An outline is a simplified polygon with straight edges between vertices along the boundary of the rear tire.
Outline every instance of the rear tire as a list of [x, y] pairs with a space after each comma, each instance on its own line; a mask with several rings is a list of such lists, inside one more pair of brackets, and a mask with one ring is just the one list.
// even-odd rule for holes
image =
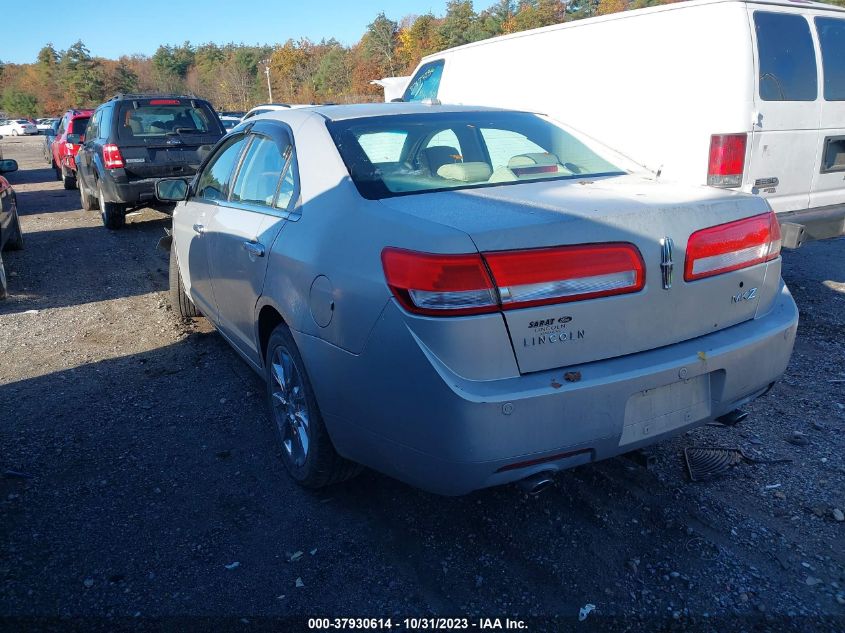
[[126, 207], [120, 204], [111, 202], [106, 202], [103, 194], [102, 187], [99, 187], [98, 192], [99, 206], [103, 223], [106, 228], [112, 230], [119, 230], [125, 226]]
[[77, 182], [80, 195], [81, 206], [84, 211], [92, 211], [98, 209], [98, 202], [96, 198], [90, 195], [84, 185], [82, 180], [78, 178]]
[[68, 168], [62, 168], [61, 173], [61, 177], [64, 189], [67, 190], [71, 190], [76, 189], [77, 185], [76, 178]]
[[7, 281], [4, 267], [3, 263], [2, 254], [0, 254], [0, 300], [6, 299], [8, 295], [7, 294]]
[[173, 309], [181, 318], [193, 318], [201, 316], [201, 314], [192, 301], [186, 292], [180, 274], [175, 247], [175, 242], [171, 241], [169, 268], [169, 288], [170, 302]]
[[13, 129], [12, 134], [12, 136], [16, 136], [15, 137], [19, 135], [16, 129]]
[[270, 418], [280, 440], [283, 463], [291, 476], [300, 486], [313, 489], [320, 488], [346, 480], [358, 474], [362, 467], [341, 457], [335, 450], [322, 419], [303, 361], [287, 325], [281, 324], [271, 334], [267, 347], [265, 361], [265, 377]]
[[7, 242], [5, 246], [5, 250], [15, 251], [24, 249], [24, 240], [17, 210], [15, 212], [11, 226], [13, 231], [12, 236]]

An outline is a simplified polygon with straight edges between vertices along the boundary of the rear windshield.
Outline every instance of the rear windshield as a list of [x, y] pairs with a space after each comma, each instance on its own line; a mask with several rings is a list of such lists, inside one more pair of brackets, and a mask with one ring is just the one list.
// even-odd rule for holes
[[560, 180], [625, 174], [624, 170], [599, 153], [600, 149], [591, 147], [560, 127], [534, 114], [514, 112], [463, 112], [459, 113], [430, 113], [375, 117], [326, 123], [349, 172], [360, 193], [369, 200], [416, 193], [506, 185], [539, 180]]
[[120, 105], [118, 124], [118, 137], [123, 140], [137, 139], [142, 140], [157, 140], [169, 135], [201, 134], [223, 134], [216, 117], [207, 106], [199, 103], [193, 106], [188, 101], [173, 105], [163, 105], [140, 102], [137, 108], [130, 102], [125, 102]]
[[79, 117], [75, 118], [71, 121], [69, 133], [74, 134], [84, 134], [88, 123], [91, 117]]

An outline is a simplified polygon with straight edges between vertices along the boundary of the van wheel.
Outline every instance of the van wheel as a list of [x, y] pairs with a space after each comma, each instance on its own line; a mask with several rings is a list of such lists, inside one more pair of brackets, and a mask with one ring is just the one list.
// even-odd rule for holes
[[186, 292], [184, 287], [179, 269], [175, 246], [175, 241], [171, 241], [169, 264], [169, 286], [170, 302], [173, 309], [181, 318], [192, 318], [201, 316], [201, 314], [192, 301]]
[[24, 240], [20, 224], [20, 220], [16, 210], [11, 223], [12, 233], [12, 237], [6, 242], [5, 249], [12, 251], [22, 250], [24, 246]]
[[99, 187], [98, 192], [99, 206], [103, 223], [105, 227], [111, 230], [119, 230], [125, 226], [125, 222], [126, 210], [125, 206], [117, 203], [110, 202], [106, 202], [101, 187]]
[[61, 177], [64, 189], [69, 190], [76, 189], [77, 185], [75, 176], [71, 174], [70, 170], [62, 167], [61, 173]]
[[81, 206], [84, 211], [92, 211], [98, 208], [98, 201], [95, 197], [91, 196], [85, 187], [81, 179], [78, 179], [78, 187], [80, 194]]
[[0, 300], [7, 299], [7, 281], [6, 277], [3, 263], [2, 254], [0, 254]]
[[306, 488], [320, 488], [349, 479], [361, 471], [362, 467], [339, 456], [335, 450], [321, 417], [314, 393], [300, 354], [287, 326], [281, 323], [271, 334], [266, 351], [265, 366], [265, 376], [270, 416], [281, 444], [282, 459], [288, 472], [297, 483]]

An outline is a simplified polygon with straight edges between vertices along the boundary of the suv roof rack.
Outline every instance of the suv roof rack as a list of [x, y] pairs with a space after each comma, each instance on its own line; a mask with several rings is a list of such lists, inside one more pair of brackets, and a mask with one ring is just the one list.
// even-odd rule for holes
[[137, 99], [160, 98], [180, 98], [195, 99], [200, 98], [192, 94], [186, 94], [168, 93], [156, 92], [141, 93], [117, 93], [109, 100], [128, 99]]

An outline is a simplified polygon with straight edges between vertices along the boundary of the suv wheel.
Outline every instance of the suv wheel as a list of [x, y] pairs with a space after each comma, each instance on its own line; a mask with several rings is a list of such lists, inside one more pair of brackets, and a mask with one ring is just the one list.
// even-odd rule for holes
[[180, 274], [176, 252], [175, 241], [171, 241], [169, 264], [169, 284], [170, 302], [173, 309], [181, 318], [191, 318], [201, 316], [199, 311], [194, 304], [186, 292]]
[[126, 206], [112, 202], [106, 202], [103, 194], [102, 187], [98, 187], [98, 192], [99, 206], [103, 223], [105, 227], [111, 230], [117, 230], [125, 227]]
[[61, 171], [61, 177], [64, 189], [68, 190], [72, 190], [76, 188], [76, 178], [70, 170], [64, 167], [63, 167]]
[[335, 450], [321, 417], [301, 356], [286, 325], [281, 324], [272, 332], [267, 348], [265, 362], [265, 376], [270, 415], [280, 442], [283, 461], [290, 475], [301, 485], [308, 488], [319, 488], [346, 480], [359, 473], [362, 467], [339, 456]]
[[78, 188], [80, 193], [81, 206], [84, 211], [92, 211], [98, 208], [98, 200], [87, 191], [81, 179], [77, 179]]

